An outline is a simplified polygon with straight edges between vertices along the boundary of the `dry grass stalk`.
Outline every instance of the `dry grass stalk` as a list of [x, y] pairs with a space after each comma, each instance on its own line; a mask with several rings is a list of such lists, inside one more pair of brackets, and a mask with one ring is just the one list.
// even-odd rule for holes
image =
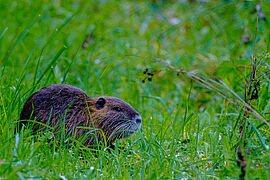
[[217, 93], [223, 97], [224, 98], [228, 99], [232, 104], [236, 104], [242, 106], [245, 110], [245, 112], [253, 115], [259, 119], [269, 127], [270, 127], [270, 123], [268, 123], [262, 115], [261, 115], [255, 110], [244, 100], [236, 93], [223, 82], [224, 81], [219, 80], [207, 79], [199, 76], [196, 71], [186, 71], [183, 69], [179, 69], [161, 60], [157, 59], [155, 61], [164, 65], [168, 68], [178, 73], [184, 74], [185, 75], [189, 78], [203, 86], [208, 89]]

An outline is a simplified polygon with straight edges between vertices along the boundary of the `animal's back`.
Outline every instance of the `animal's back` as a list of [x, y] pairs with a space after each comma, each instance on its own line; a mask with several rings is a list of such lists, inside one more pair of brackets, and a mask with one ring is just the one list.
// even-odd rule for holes
[[[87, 116], [86, 103], [86, 99], [89, 98], [87, 94], [79, 88], [69, 85], [58, 84], [54, 84], [45, 87], [36, 92], [30, 96], [24, 105], [20, 115], [20, 120], [34, 120], [36, 117], [36, 121], [52, 126], [54, 126], [61, 121], [65, 120], [65, 123], [73, 123], [75, 126], [80, 124], [84, 126], [86, 122], [81, 118]], [[20, 128], [24, 124], [26, 125], [29, 121], [21, 121]], [[37, 130], [41, 126], [38, 124], [34, 125], [34, 130]], [[69, 119], [63, 119], [68, 114]], [[78, 115], [81, 115], [78, 120]], [[49, 120], [52, 119], [52, 121]]]

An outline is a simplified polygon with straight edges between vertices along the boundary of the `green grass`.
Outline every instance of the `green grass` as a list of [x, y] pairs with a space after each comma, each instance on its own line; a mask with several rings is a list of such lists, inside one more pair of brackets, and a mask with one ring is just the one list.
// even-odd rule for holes
[[[187, 70], [197, 70], [208, 78], [220, 78], [244, 100], [245, 76], [249, 77], [252, 70], [240, 67], [239, 65], [251, 67], [256, 29], [256, 21], [255, 2], [219, 1], [184, 3], [177, 1], [117, 1], [113, 0], [71, 1], [8, 1], [0, 0], [0, 169], [0, 179], [25, 179], [30, 178], [61, 179], [87, 179], [91, 178], [104, 179], [110, 178], [121, 179], [178, 179], [185, 178], [212, 179], [239, 178], [240, 170], [237, 164], [237, 155], [236, 148], [238, 144], [240, 123], [245, 112], [222, 97], [185, 77], [167, 69], [162, 65], [152, 60], [158, 58], [171, 63], [173, 66]], [[86, 151], [81, 152], [78, 145], [56, 147], [56, 142], [46, 143], [51, 134], [31, 136], [29, 128], [15, 136], [14, 129], [24, 102], [32, 93], [40, 88], [53, 83], [64, 83], [74, 85], [84, 90], [93, 98], [100, 95], [115, 96], [131, 104], [143, 116], [143, 125], [141, 131], [131, 137], [120, 142], [116, 142], [116, 146], [126, 146], [127, 151], [116, 150], [111, 153], [102, 148], [96, 155]], [[247, 165], [246, 179], [256, 178], [265, 179], [270, 177], [270, 129], [254, 116], [249, 116], [246, 122], [248, 126], [245, 137], [246, 145], [244, 154]], [[252, 101], [252, 105], [269, 123], [270, 95], [269, 63], [270, 37], [269, 21], [270, 1], [261, 1], [261, 8], [266, 17], [266, 22], [259, 18], [256, 49], [257, 58], [262, 61], [258, 74], [261, 78], [258, 99]], [[143, 72], [145, 68], [162, 71], [154, 76], [151, 82], [141, 83], [144, 78]], [[242, 34], [251, 38], [246, 45], [241, 38]], [[174, 25], [170, 23], [173, 18], [178, 18], [179, 24]], [[82, 48], [82, 44], [87, 38], [88, 48]]]

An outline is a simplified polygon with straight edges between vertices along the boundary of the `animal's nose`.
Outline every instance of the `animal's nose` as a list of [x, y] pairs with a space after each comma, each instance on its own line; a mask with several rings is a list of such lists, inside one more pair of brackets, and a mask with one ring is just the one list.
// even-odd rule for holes
[[142, 121], [142, 119], [137, 118], [136, 121], [137, 124], [140, 124]]
[[142, 117], [139, 115], [135, 115], [134, 120], [135, 120], [137, 124], [141, 124], [142, 122]]

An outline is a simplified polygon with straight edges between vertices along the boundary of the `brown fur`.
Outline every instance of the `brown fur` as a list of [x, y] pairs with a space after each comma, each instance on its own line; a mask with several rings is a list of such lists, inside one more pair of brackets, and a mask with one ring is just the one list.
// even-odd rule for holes
[[[42, 123], [54, 128], [53, 131], [56, 137], [60, 134], [61, 129], [65, 124], [65, 136], [75, 137], [77, 139], [86, 135], [86, 139], [84, 139], [82, 143], [87, 146], [95, 144], [95, 136], [98, 142], [104, 141], [103, 132], [107, 143], [110, 144], [118, 138], [128, 137], [140, 128], [141, 124], [141, 116], [127, 103], [115, 97], [102, 96], [97, 98], [90, 98], [85, 92], [80, 89], [70, 85], [54, 84], [43, 88], [31, 95], [25, 103], [20, 115], [20, 128], [24, 125], [33, 125], [33, 131], [35, 132], [39, 130], [45, 131], [47, 127], [41, 124]], [[33, 120], [41, 123], [31, 123], [26, 120]], [[79, 127], [87, 127], [87, 129], [81, 128]]]

